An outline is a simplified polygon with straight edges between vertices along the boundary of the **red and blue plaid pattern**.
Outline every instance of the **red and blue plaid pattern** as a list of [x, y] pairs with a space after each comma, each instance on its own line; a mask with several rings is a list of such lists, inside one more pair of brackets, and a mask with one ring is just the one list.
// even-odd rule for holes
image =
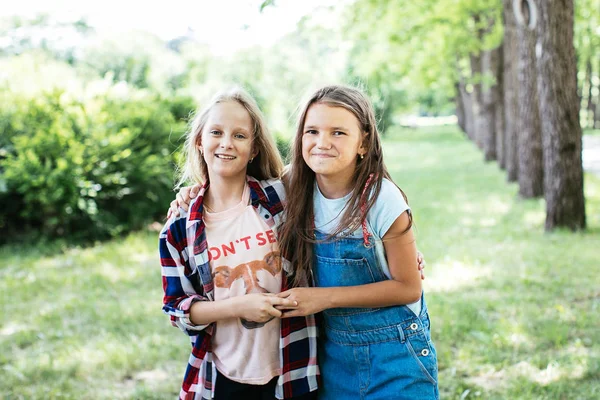
[[[213, 399], [216, 375], [216, 368], [212, 361], [211, 340], [213, 325], [193, 325], [189, 318], [189, 310], [194, 301], [214, 301], [214, 287], [209, 264], [205, 228], [202, 218], [204, 194], [208, 186], [207, 181], [196, 198], [191, 202], [188, 214], [180, 209], [180, 217], [171, 217], [160, 233], [159, 244], [164, 295], [163, 302], [163, 311], [170, 316], [171, 323], [185, 332], [190, 337], [192, 348], [179, 397], [186, 400], [208, 400]], [[281, 319], [280, 354], [282, 372], [275, 392], [278, 399], [291, 398], [316, 390], [319, 371], [317, 363], [316, 348], [317, 331], [314, 316]], [[285, 193], [282, 182], [278, 180], [259, 181], [247, 176], [252, 204], [256, 211], [275, 232], [282, 222]], [[285, 273], [282, 280], [282, 291], [289, 289]], [[292, 272], [284, 267], [287, 273]]]

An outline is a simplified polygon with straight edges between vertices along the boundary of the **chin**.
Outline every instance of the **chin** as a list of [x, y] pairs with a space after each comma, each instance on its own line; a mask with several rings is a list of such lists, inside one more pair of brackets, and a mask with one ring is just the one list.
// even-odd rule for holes
[[236, 170], [227, 169], [225, 170], [215, 170], [213, 171], [214, 177], [226, 178], [230, 178], [235, 177], [242, 175], [246, 176], [246, 169]]

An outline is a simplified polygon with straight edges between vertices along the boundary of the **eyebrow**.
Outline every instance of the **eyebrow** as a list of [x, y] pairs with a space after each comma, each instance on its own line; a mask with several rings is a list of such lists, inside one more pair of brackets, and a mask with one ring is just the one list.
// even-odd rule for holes
[[[207, 129], [223, 129], [223, 126], [220, 124], [210, 124], [212, 125], [207, 125]], [[244, 133], [248, 134], [250, 131], [242, 127], [238, 127], [240, 126], [234, 128], [234, 131], [240, 131]]]
[[[339, 126], [336, 126], [329, 128], [331, 130], [338, 131], [348, 131], [349, 129], [345, 127]], [[305, 126], [304, 129], [307, 130], [317, 129], [319, 128], [318, 126], [310, 125], [309, 126]]]

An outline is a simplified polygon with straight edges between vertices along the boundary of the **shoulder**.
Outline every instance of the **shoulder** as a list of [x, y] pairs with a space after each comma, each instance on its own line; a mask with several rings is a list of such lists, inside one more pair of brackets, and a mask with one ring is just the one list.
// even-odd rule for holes
[[383, 177], [382, 181], [380, 193], [378, 195], [375, 204], [387, 208], [391, 207], [395, 208], [399, 208], [403, 211], [410, 208], [402, 192], [396, 184], [389, 180]]
[[368, 219], [371, 226], [380, 238], [382, 238], [397, 218], [406, 211], [410, 212], [410, 208], [405, 199], [400, 189], [391, 181], [384, 178], [382, 181], [381, 189], [373, 206], [369, 212]]
[[270, 202], [285, 202], [286, 198], [286, 193], [284, 185], [282, 179], [269, 179], [265, 180], [253, 180], [258, 183], [264, 194], [266, 195]]

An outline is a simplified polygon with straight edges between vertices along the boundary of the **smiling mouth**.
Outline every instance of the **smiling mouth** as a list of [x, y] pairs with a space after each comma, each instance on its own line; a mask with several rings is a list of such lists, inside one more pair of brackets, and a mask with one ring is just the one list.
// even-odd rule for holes
[[325, 154], [312, 154], [312, 156], [320, 158], [334, 158], [334, 156], [333, 155]]
[[215, 157], [220, 159], [227, 160], [233, 160], [237, 157], [234, 156], [224, 155], [219, 154], [215, 154]]

